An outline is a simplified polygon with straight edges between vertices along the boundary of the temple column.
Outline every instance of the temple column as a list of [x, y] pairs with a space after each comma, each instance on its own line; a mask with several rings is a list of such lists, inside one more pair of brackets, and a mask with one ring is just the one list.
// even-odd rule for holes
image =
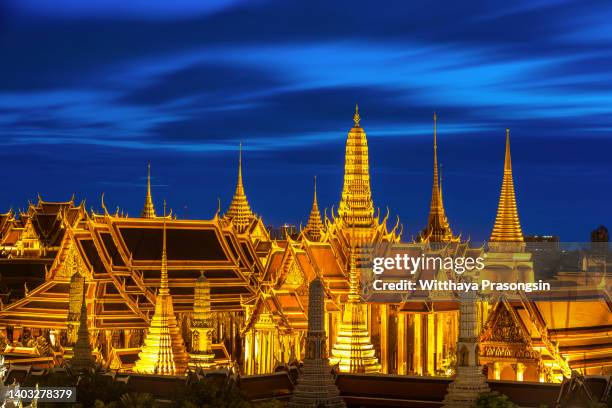
[[21, 326], [14, 326], [13, 328], [12, 337], [12, 341], [14, 342], [19, 342], [23, 332], [23, 327]]
[[262, 361], [264, 356], [265, 351], [264, 349], [264, 345], [262, 341], [262, 337], [261, 332], [255, 330], [254, 334], [255, 342], [255, 346], [253, 358], [254, 362], [253, 363], [253, 374], [259, 374], [262, 365]]
[[49, 337], [50, 343], [53, 347], [57, 347], [59, 344], [60, 334], [59, 330], [55, 329], [51, 329], [49, 332]]
[[106, 330], [104, 331], [105, 337], [105, 344], [104, 357], [107, 358], [111, 353], [112, 348], [113, 332], [112, 330]]
[[436, 316], [436, 366], [435, 368], [436, 372], [443, 370], [444, 348], [444, 339], [445, 317], [446, 317], [444, 313], [437, 313]]
[[523, 381], [524, 377], [524, 373], [526, 368], [525, 364], [521, 363], [517, 363], [516, 366], [516, 381]]
[[132, 332], [131, 330], [127, 329], [125, 329], [124, 332], [124, 342], [123, 346], [124, 348], [128, 348], [131, 346]]
[[493, 379], [496, 380], [500, 380], [501, 376], [501, 366], [499, 362], [494, 362], [493, 365]]
[[435, 375], [436, 355], [436, 351], [435, 320], [435, 314], [431, 313], [426, 314], [427, 330], [427, 371], [428, 375], [433, 376]]
[[421, 347], [421, 354], [422, 366], [421, 371], [424, 376], [428, 375], [428, 327], [428, 321], [427, 314], [421, 314], [420, 317], [421, 323], [420, 328], [421, 326], [421, 337], [420, 341]]
[[295, 355], [297, 360], [300, 360], [301, 358], [301, 337], [299, 334], [295, 336], [295, 340], [293, 345], [294, 349], [294, 355]]
[[262, 333], [258, 330], [255, 334], [255, 345], [254, 366], [254, 370], [253, 374], [258, 374], [261, 372], [261, 368], [264, 364], [265, 354], [265, 344], [262, 337]]
[[398, 313], [397, 316], [397, 374], [403, 375], [407, 374], [406, 341], [406, 314], [402, 313]]
[[[326, 331], [327, 340], [327, 350], [331, 350], [330, 339], [332, 335], [331, 330], [331, 321], [332, 319], [331, 312], [327, 312], [325, 313], [324, 314], [324, 327]], [[296, 342], [297, 340], [297, 336], [296, 336]], [[299, 356], [296, 357], [299, 359]]]
[[414, 363], [414, 371], [416, 375], [423, 375], [423, 371], [422, 350], [422, 314], [413, 314], [414, 328], [414, 347], [413, 351], [414, 355], [413, 359]]
[[380, 347], [381, 365], [382, 373], [389, 374], [389, 366], [388, 361], [389, 357], [388, 348], [389, 344], [388, 337], [388, 305], [382, 303], [379, 308], [380, 320]]
[[[327, 318], [327, 334], [328, 350], [332, 350], [334, 344], [334, 340], [336, 337], [336, 333], [335, 329], [338, 323], [338, 317], [337, 319], [338, 314], [335, 312], [330, 312], [326, 314]], [[299, 359], [299, 354], [298, 357]]]
[[244, 338], [244, 370], [245, 374], [253, 374], [253, 363], [254, 355], [253, 357], [254, 348], [253, 339], [253, 335], [252, 331], [248, 331]]
[[268, 361], [265, 373], [270, 373], [273, 371], [275, 352], [275, 336], [273, 336], [273, 332], [269, 330], [268, 330], [266, 334], [267, 341], [268, 347]]
[[406, 314], [405, 318], [407, 323], [406, 332], [406, 351], [407, 349], [406, 358], [406, 374], [415, 374], [414, 351], [414, 314]]

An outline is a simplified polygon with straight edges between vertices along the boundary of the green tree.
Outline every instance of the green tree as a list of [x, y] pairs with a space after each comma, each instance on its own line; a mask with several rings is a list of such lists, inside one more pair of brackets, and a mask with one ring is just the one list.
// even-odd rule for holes
[[119, 402], [122, 395], [128, 392], [125, 383], [116, 382], [109, 376], [104, 375], [104, 371], [97, 367], [83, 373], [78, 377], [78, 381], [76, 385], [77, 389], [77, 400], [85, 407], [92, 407], [97, 400], [105, 404], [115, 402]]
[[497, 392], [490, 392], [481, 394], [475, 404], [475, 408], [519, 408], [508, 397]]
[[179, 392], [175, 399], [177, 406], [183, 408], [191, 408], [196, 407], [209, 408], [250, 408], [251, 405], [242, 395], [236, 381], [229, 377], [221, 382], [218, 378], [216, 381], [206, 378], [197, 379], [197, 377], [192, 376], [186, 387]]
[[154, 399], [152, 395], [147, 393], [128, 393], [123, 395], [122, 394], [120, 401], [124, 408], [150, 408], [154, 406]]
[[283, 408], [287, 405], [285, 403], [277, 399], [271, 399], [273, 400], [268, 400], [255, 403], [252, 403], [252, 407], [255, 408]]

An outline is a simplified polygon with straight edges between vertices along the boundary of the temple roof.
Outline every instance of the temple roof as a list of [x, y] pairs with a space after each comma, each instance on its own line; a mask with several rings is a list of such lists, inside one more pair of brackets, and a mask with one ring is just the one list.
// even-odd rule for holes
[[549, 356], [556, 359], [566, 359], [571, 369], [595, 368], [612, 365], [612, 343], [609, 339], [612, 332], [612, 298], [607, 290], [574, 287], [549, 291], [533, 292], [519, 299], [515, 298], [505, 301], [522, 323], [522, 328], [530, 338], [532, 343], [540, 349], [544, 356]]
[[[163, 219], [122, 218], [107, 215], [70, 230], [63, 239], [56, 259], [0, 259], [3, 283], [21, 297], [24, 291], [24, 274], [33, 273], [31, 282], [28, 277], [29, 294], [22, 299], [9, 305], [0, 311], [0, 324], [16, 324], [18, 320], [28, 321], [31, 327], [65, 327], [68, 304], [69, 273], [66, 265], [73, 253], [85, 268], [83, 272], [96, 284], [91, 296], [97, 299], [97, 307], [94, 319], [97, 328], [129, 327], [144, 328], [154, 309], [156, 287], [160, 288], [161, 268], [161, 252], [163, 233]], [[178, 311], [192, 310], [194, 285], [202, 270], [211, 283], [212, 310], [241, 310], [241, 300], [252, 296], [257, 287], [251, 276], [263, 274], [264, 268], [251, 241], [247, 238], [237, 235], [231, 228], [222, 226], [218, 221], [180, 221], [167, 219], [167, 264], [174, 309]]]

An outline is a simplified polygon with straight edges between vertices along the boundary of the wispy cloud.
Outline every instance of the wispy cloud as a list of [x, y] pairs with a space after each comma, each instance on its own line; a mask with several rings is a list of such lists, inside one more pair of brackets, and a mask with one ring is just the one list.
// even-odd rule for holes
[[243, 1], [240, 0], [175, 0], [170, 2], [162, 0], [132, 0], [128, 1], [118, 0], [98, 0], [93, 2], [76, 0], [63, 0], [59, 2], [51, 0], [8, 0], [10, 8], [15, 12], [33, 16], [49, 18], [66, 18], [70, 19], [89, 18], [102, 18], [148, 20], [188, 19], [217, 12], [231, 7]]

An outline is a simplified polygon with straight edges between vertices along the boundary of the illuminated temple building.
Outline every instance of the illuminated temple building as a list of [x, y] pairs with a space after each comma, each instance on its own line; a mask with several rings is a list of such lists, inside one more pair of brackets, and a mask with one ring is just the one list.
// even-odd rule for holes
[[[365, 267], [363, 248], [369, 245], [389, 245], [403, 241], [399, 217], [393, 228], [388, 228], [388, 213], [383, 217], [376, 209], [370, 187], [370, 167], [366, 134], [357, 110], [346, 143], [343, 186], [337, 211], [321, 217], [315, 188], [310, 214], [304, 214], [307, 224], [295, 239], [274, 240], [247, 199], [240, 148], [236, 189], [229, 208], [207, 220], [185, 220], [156, 215], [149, 173], [144, 207], [140, 218], [131, 218], [119, 212], [86, 210], [84, 203], [45, 201], [40, 197], [25, 210], [0, 214], [0, 342], [5, 354], [28, 353], [40, 364], [61, 364], [74, 358], [82, 365], [93, 359], [99, 364], [118, 371], [180, 374], [189, 369], [226, 367], [246, 375], [271, 373], [304, 360], [307, 345], [309, 283], [318, 278], [323, 283], [325, 340], [330, 362], [342, 372], [432, 376], [451, 376], [455, 371], [460, 336], [458, 299], [439, 293], [420, 293], [401, 302], [371, 303], [361, 298], [360, 276]], [[585, 374], [609, 374], [612, 369], [612, 301], [605, 277], [585, 288], [567, 285], [580, 278], [561, 273], [555, 293], [512, 293], [500, 298], [488, 297], [479, 303], [473, 319], [478, 331], [478, 362], [489, 379], [558, 382], [575, 370]], [[526, 252], [515, 193], [510, 152], [510, 136], [507, 132], [502, 184], [497, 214], [488, 247], [472, 245], [452, 233], [443, 202], [438, 165], [438, 139], [434, 126], [432, 199], [427, 224], [414, 242], [404, 242], [417, 254], [482, 257], [486, 260], [479, 278], [534, 281], [533, 255]], [[421, 269], [419, 278], [450, 279], [446, 271]], [[83, 344], [85, 325], [89, 334], [90, 350]]]

